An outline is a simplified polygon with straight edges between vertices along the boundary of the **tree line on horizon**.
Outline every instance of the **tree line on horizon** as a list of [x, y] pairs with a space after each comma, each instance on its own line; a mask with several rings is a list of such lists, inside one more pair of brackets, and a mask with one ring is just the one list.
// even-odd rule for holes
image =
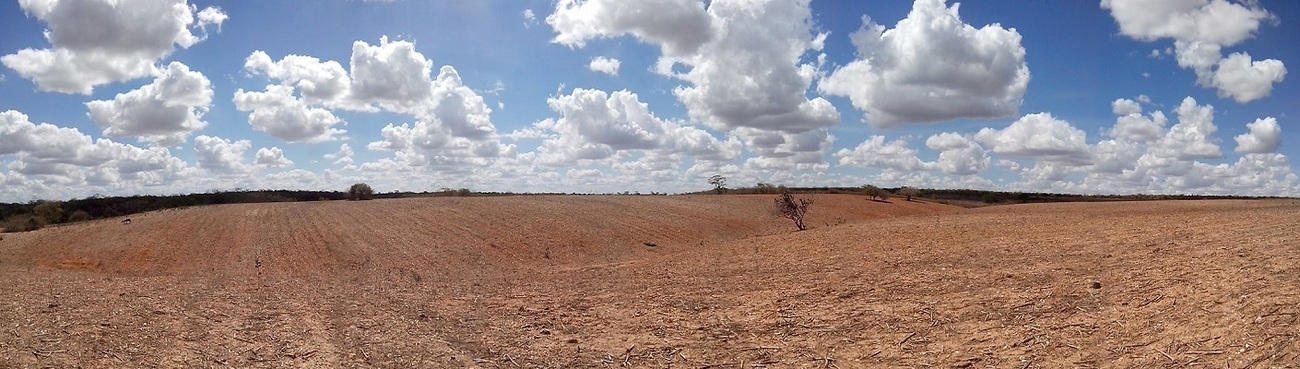
[[[196, 206], [247, 203], [288, 202], [346, 200], [351, 199], [462, 196], [563, 195], [584, 195], [577, 193], [541, 193], [479, 192], [464, 188], [456, 189], [443, 187], [437, 191], [376, 193], [362, 182], [344, 191], [276, 190], [248, 190], [218, 191], [179, 195], [94, 196], [64, 201], [35, 200], [25, 203], [0, 203], [0, 227], [6, 232], [20, 232], [38, 229], [44, 226], [123, 216], [152, 211]], [[685, 194], [781, 194], [785, 193], [806, 194], [854, 194], [868, 196], [871, 200], [883, 201], [892, 196], [943, 201], [1001, 204], [1045, 202], [1191, 199], [1237, 199], [1262, 197], [1177, 195], [1089, 195], [1046, 193], [1009, 192], [963, 189], [921, 189], [909, 187], [882, 188], [871, 185], [856, 187], [791, 187], [760, 182], [752, 187], [726, 188], [726, 177], [714, 176], [708, 180], [715, 189]], [[625, 191], [603, 195], [644, 195], [639, 192]], [[667, 193], [652, 192], [648, 195], [667, 195]]]

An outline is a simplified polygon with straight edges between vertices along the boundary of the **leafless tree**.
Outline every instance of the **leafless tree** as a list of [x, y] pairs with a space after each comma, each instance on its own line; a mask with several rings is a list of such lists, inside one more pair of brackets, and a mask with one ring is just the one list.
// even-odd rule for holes
[[810, 207], [814, 202], [812, 198], [797, 198], [789, 193], [785, 192], [778, 195], [774, 200], [774, 204], [776, 207], [776, 211], [779, 216], [792, 220], [795, 224], [799, 231], [807, 230], [804, 218]]

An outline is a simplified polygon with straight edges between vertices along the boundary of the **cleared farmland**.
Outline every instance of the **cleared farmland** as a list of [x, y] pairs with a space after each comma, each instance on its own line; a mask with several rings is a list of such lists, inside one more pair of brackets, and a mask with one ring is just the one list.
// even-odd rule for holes
[[233, 205], [163, 211], [134, 216], [130, 225], [110, 219], [3, 236], [0, 247], [0, 367], [605, 367], [1181, 367], [1198, 364], [1214, 367], [1283, 366], [1300, 362], [1300, 229], [1300, 202], [1289, 200], [1037, 204], [964, 209], [924, 202], [877, 202], [850, 195], [818, 195], [805, 233], [769, 214], [771, 196], [580, 196], [422, 199]]

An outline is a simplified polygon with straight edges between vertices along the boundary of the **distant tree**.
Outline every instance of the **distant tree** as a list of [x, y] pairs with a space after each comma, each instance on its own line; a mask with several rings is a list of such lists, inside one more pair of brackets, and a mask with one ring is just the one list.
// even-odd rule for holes
[[913, 197], [920, 196], [920, 191], [915, 188], [906, 186], [901, 188], [896, 191], [897, 194], [906, 198], [906, 201], [912, 201]]
[[372, 188], [367, 183], [356, 183], [349, 188], [348, 193], [348, 200], [369, 200], [373, 198], [374, 192]]
[[775, 189], [776, 187], [770, 183], [758, 182], [756, 185], [756, 191], [760, 194], [768, 194], [777, 193]]
[[796, 198], [788, 192], [783, 192], [774, 199], [774, 204], [776, 208], [776, 213], [781, 217], [792, 220], [800, 232], [806, 229], [804, 218], [810, 207], [814, 202], [812, 198]]
[[719, 194], [723, 194], [726, 189], [726, 184], [727, 178], [721, 175], [713, 175], [708, 179], [708, 183], [714, 186], [715, 191]]
[[868, 196], [873, 200], [884, 200], [888, 196], [888, 192], [880, 188], [870, 184], [868, 184], [863, 186], [863, 193]]
[[44, 224], [54, 224], [61, 223], [63, 219], [64, 213], [61, 202], [53, 201], [42, 201], [33, 208], [34, 215]]
[[30, 214], [17, 214], [8, 217], [1, 222], [0, 223], [0, 228], [4, 228], [4, 232], [25, 232], [40, 229], [44, 224], [42, 220], [35, 216]]
[[81, 222], [86, 221], [94, 219], [89, 213], [83, 210], [76, 210], [69, 214], [68, 218], [68, 222]]

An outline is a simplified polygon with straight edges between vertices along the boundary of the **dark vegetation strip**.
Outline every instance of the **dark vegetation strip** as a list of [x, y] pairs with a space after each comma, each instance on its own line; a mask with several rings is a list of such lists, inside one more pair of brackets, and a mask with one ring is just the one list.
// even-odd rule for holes
[[[223, 204], [344, 200], [349, 198], [347, 191], [254, 190], [236, 190], [236, 191], [164, 196], [123, 196], [111, 197], [95, 196], [65, 201], [47, 201], [39, 200], [26, 203], [0, 203], [0, 227], [6, 232], [17, 232], [33, 230], [49, 225], [116, 217], [158, 210]], [[1181, 195], [1091, 195], [989, 191], [961, 189], [916, 189], [892, 188], [872, 189], [876, 191], [883, 190], [885, 196], [900, 196], [904, 193], [911, 193], [916, 198], [965, 206], [1057, 202], [1126, 201], [1208, 199], [1248, 199], [1261, 197]], [[754, 187], [726, 189], [721, 194], [778, 194], [783, 193], [814, 194], [857, 194], [883, 198], [882, 193], [870, 191], [862, 187], [787, 187], [761, 183]], [[591, 194], [484, 192], [475, 192], [468, 189], [443, 189], [433, 192], [405, 192], [375, 193], [373, 198], [393, 198], [467, 196], [568, 195], [587, 195]], [[644, 195], [639, 192], [621, 192], [604, 195]], [[720, 191], [710, 190], [690, 194], [716, 194]], [[645, 195], [666, 195], [666, 193], [653, 192]]]

